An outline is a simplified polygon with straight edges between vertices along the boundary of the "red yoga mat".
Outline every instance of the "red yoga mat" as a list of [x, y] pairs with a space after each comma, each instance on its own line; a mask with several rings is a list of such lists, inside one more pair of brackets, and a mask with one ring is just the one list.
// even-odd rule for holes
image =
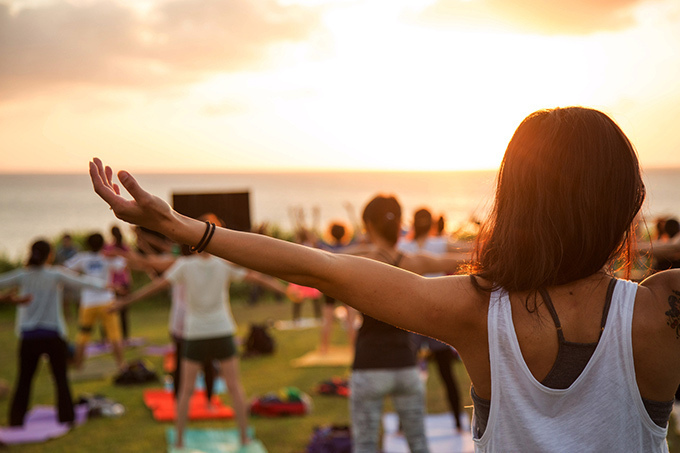
[[[189, 402], [189, 411], [188, 416], [190, 420], [198, 420], [225, 419], [234, 417], [234, 412], [232, 408], [224, 404], [217, 395], [213, 395], [211, 402], [211, 408], [208, 408], [206, 395], [204, 391], [195, 391]], [[174, 421], [176, 418], [176, 403], [173, 393], [162, 389], [148, 389], [144, 391], [143, 397], [145, 405], [151, 409], [153, 418], [158, 421]]]

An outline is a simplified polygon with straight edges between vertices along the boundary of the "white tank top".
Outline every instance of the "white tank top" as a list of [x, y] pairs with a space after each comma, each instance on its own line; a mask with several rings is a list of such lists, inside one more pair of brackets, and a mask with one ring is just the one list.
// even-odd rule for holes
[[620, 280], [616, 284], [606, 325], [596, 349], [582, 373], [567, 389], [553, 389], [546, 387], [534, 378], [522, 356], [513, 323], [510, 301], [505, 291], [497, 291], [491, 294], [488, 316], [488, 330], [492, 391], [487, 427], [481, 438], [474, 438], [476, 452], [667, 452], [666, 434], [667, 428], [661, 428], [652, 421], [646, 411], [636, 383], [631, 338], [633, 313], [637, 284]]

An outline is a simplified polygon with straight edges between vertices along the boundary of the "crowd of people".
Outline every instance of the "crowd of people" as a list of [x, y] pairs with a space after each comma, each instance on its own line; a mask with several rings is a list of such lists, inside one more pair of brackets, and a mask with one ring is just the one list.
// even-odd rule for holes
[[[355, 336], [349, 411], [352, 422], [353, 452], [378, 452], [380, 418], [385, 397], [391, 397], [411, 452], [429, 452], [424, 426], [424, 387], [418, 363], [418, 345], [426, 344], [438, 366], [457, 429], [462, 429], [459, 389], [451, 371], [451, 361], [460, 356], [470, 378], [474, 410], [470, 427], [476, 451], [667, 451], [667, 426], [680, 380], [680, 273], [674, 269], [680, 257], [678, 222], [669, 218], [657, 223], [657, 235], [649, 241], [635, 236], [645, 191], [635, 150], [625, 134], [608, 116], [596, 110], [574, 107], [536, 111], [519, 125], [508, 146], [500, 168], [493, 207], [487, 220], [480, 224], [474, 245], [442, 239], [443, 221], [435, 222], [427, 208], [414, 213], [412, 231], [404, 236], [402, 208], [394, 195], [377, 195], [366, 204], [362, 214], [362, 240], [345, 243], [338, 227], [333, 242], [321, 247], [308, 229], [299, 228], [297, 244], [262, 235], [220, 228], [218, 218], [191, 219], [174, 211], [168, 204], [142, 189], [131, 175], [123, 170], [116, 175], [133, 199], [124, 198], [109, 169], [98, 158], [89, 164], [94, 189], [119, 219], [186, 247], [192, 254], [160, 263], [119, 248], [114, 254], [128, 263], [139, 262], [156, 274], [151, 284], [133, 293], [119, 290], [116, 303], [115, 285], [105, 284], [81, 263], [96, 259], [103, 246], [94, 239], [89, 251], [69, 257], [64, 263], [89, 275], [72, 279], [71, 283], [110, 298], [107, 309], [101, 311], [99, 302], [82, 304], [78, 345], [85, 344], [94, 319], [108, 315], [160, 289], [170, 287], [186, 311], [178, 348], [183, 368], [178, 408], [182, 411], [197, 372], [206, 362], [217, 360], [231, 390], [243, 444], [249, 443], [243, 389], [238, 376], [238, 359], [233, 343], [234, 324], [225, 290], [231, 280], [250, 277], [254, 282], [291, 295], [281, 281], [317, 291], [329, 304], [341, 301], [361, 313], [363, 320]], [[25, 268], [0, 277], [0, 286], [20, 285], [21, 291], [3, 296], [9, 302], [19, 304], [18, 326], [21, 339], [20, 383], [31, 370], [35, 351], [45, 347], [44, 336], [64, 338], [60, 280], [67, 278], [61, 269], [44, 281], [34, 276], [48, 268], [49, 252], [33, 256]], [[630, 271], [636, 248], [654, 259], [653, 274], [641, 282], [623, 278], [617, 264]], [[51, 290], [47, 303], [56, 304], [44, 325], [36, 321], [37, 304]], [[12, 405], [13, 421], [19, 421], [26, 399], [17, 389]], [[122, 271], [115, 258], [110, 258], [106, 272]], [[179, 447], [186, 417], [178, 416]], [[120, 335], [107, 327], [107, 338], [114, 343]], [[67, 421], [71, 414], [60, 406], [60, 417]], [[329, 347], [322, 328], [321, 349]]]
[[[135, 227], [135, 239], [126, 244], [119, 226], [113, 226], [109, 244], [100, 233], [88, 234], [82, 250], [69, 234], [64, 234], [54, 247], [44, 240], [37, 240], [25, 267], [0, 276], [0, 287], [15, 288], [3, 296], [3, 301], [18, 304], [17, 333], [21, 339], [19, 373], [11, 405], [10, 426], [22, 426], [29, 402], [30, 387], [40, 354], [49, 355], [57, 391], [59, 421], [73, 424], [73, 404], [67, 377], [67, 364], [79, 369], [86, 358], [86, 347], [99, 324], [101, 340], [110, 343], [119, 372], [125, 373], [124, 341], [129, 335], [128, 309], [130, 305], [163, 290], [170, 290], [171, 299], [169, 329], [177, 359], [172, 381], [178, 409], [176, 441], [180, 447], [187, 421], [189, 400], [200, 370], [204, 374], [208, 405], [210, 405], [216, 374], [224, 378], [232, 398], [243, 445], [248, 443], [246, 396], [238, 371], [238, 352], [234, 338], [236, 323], [231, 314], [229, 299], [229, 282], [243, 280], [289, 298], [293, 307], [293, 320], [299, 319], [301, 300], [323, 300], [324, 309], [316, 315], [322, 319], [318, 349], [324, 355], [328, 350], [337, 301], [313, 288], [284, 282], [172, 242], [166, 237]], [[355, 444], [358, 452], [376, 449], [383, 399], [391, 395], [400, 416], [401, 424], [413, 451], [428, 451], [424, 428], [425, 401], [424, 384], [417, 364], [418, 352], [422, 346], [438, 360], [457, 428], [461, 429], [459, 392], [451, 371], [451, 362], [456, 356], [453, 348], [381, 322], [367, 315], [360, 317], [352, 307], [346, 306], [345, 325], [349, 344], [356, 348], [353, 370], [351, 409], [357, 427]], [[401, 223], [401, 208], [395, 197], [380, 195], [367, 205], [363, 215], [364, 227], [356, 224], [352, 227], [338, 220], [329, 223], [327, 234], [320, 234], [317, 227], [306, 225], [300, 210], [294, 223], [295, 242], [334, 253], [350, 253], [414, 270], [413, 257], [418, 257], [420, 250], [410, 249], [408, 245], [425, 237], [443, 247], [429, 248], [418, 260], [432, 260], [437, 269], [451, 273], [463, 259], [462, 255], [445, 256], [453, 250], [441, 227], [424, 230], [418, 217], [424, 210], [416, 212], [413, 232], [404, 230]], [[77, 307], [77, 332], [74, 351], [69, 352], [66, 320], [71, 303]], [[132, 270], [148, 273], [152, 282], [132, 292]], [[209, 225], [223, 226], [222, 221], [211, 213], [199, 217]], [[377, 391], [369, 382], [384, 382], [384, 387]], [[414, 256], [401, 263], [405, 251]]]

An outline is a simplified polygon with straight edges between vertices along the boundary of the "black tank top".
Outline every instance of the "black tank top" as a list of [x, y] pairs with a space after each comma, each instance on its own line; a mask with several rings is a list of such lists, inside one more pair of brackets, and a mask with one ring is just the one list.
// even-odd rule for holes
[[[408, 367], [413, 367], [417, 365], [417, 348], [414, 336], [412, 333], [383, 322], [365, 314], [362, 325], [358, 332], [355, 349], [355, 356], [352, 369], [388, 369]], [[387, 264], [397, 267], [404, 255], [400, 253], [395, 260], [387, 257]]]

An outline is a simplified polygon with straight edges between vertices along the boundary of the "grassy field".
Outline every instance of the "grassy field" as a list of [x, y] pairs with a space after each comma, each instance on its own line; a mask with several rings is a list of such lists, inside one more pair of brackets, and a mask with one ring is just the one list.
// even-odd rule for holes
[[[333, 376], [347, 376], [349, 371], [348, 367], [319, 368], [292, 368], [290, 361], [315, 348], [318, 341], [318, 328], [293, 331], [270, 330], [276, 341], [277, 349], [274, 355], [241, 360], [241, 375], [249, 397], [275, 391], [284, 386], [294, 386], [311, 395], [314, 405], [312, 413], [306, 416], [271, 419], [251, 418], [256, 434], [270, 452], [296, 453], [304, 452], [315, 426], [327, 424], [349, 424], [348, 402], [344, 398], [314, 395], [313, 389], [316, 384]], [[13, 447], [9, 450], [19, 453], [48, 452], [120, 452], [133, 453], [162, 452], [166, 450], [165, 431], [172, 424], [155, 422], [142, 400], [143, 388], [159, 387], [161, 383], [130, 387], [115, 386], [110, 379], [71, 383], [74, 399], [83, 394], [102, 394], [124, 404], [127, 413], [118, 418], [94, 418], [65, 436], [46, 443]], [[169, 299], [164, 294], [137, 304], [130, 309], [131, 336], [144, 338], [147, 345], [163, 345], [169, 342], [167, 330]], [[279, 303], [271, 299], [264, 300], [255, 306], [245, 304], [245, 290], [237, 287], [232, 296], [233, 314], [239, 325], [238, 336], [246, 336], [249, 323], [291, 318], [290, 302]], [[13, 385], [15, 377], [17, 340], [13, 333], [14, 309], [4, 307], [0, 312], [0, 377]], [[53, 404], [53, 386], [46, 364], [41, 365], [34, 381], [31, 400], [33, 404]], [[427, 405], [429, 413], [440, 413], [448, 410], [435, 366], [430, 363], [430, 376], [428, 380]], [[146, 358], [162, 377], [162, 357], [144, 357], [144, 347], [126, 350], [126, 359]], [[464, 404], [469, 407], [469, 381], [463, 365], [458, 361], [456, 369]], [[201, 428], [235, 427], [234, 421], [218, 421], [190, 422], [190, 427]], [[334, 329], [333, 344], [346, 344], [345, 334], [339, 324]], [[0, 420], [6, 425], [9, 401], [7, 397], [0, 399]], [[680, 452], [677, 434], [671, 429], [669, 440], [670, 452]], [[75, 317], [72, 312], [69, 320], [71, 337], [75, 334]], [[311, 306], [304, 306], [302, 316], [311, 316]], [[389, 401], [385, 410], [392, 410]], [[229, 403], [228, 395], [222, 397]]]
[[[311, 395], [314, 406], [311, 414], [305, 416], [270, 419], [251, 417], [257, 436], [270, 452], [304, 452], [315, 426], [327, 424], [349, 424], [348, 403], [346, 398], [316, 395], [312, 392], [316, 384], [333, 376], [348, 376], [349, 367], [309, 368], [292, 368], [290, 361], [317, 347], [319, 333], [318, 328], [304, 330], [288, 331], [271, 330], [277, 345], [276, 352], [270, 356], [241, 360], [241, 376], [249, 398], [279, 389], [285, 386], [294, 386]], [[155, 422], [141, 400], [144, 388], [157, 387], [162, 383], [131, 387], [115, 386], [110, 379], [71, 383], [74, 399], [83, 394], [102, 394], [123, 404], [127, 412], [119, 418], [94, 418], [65, 436], [42, 444], [15, 446], [9, 450], [23, 453], [42, 452], [123, 452], [130, 453], [162, 452], [166, 450], [165, 431], [172, 424]], [[144, 338], [147, 345], [163, 345], [169, 342], [167, 329], [169, 301], [164, 295], [151, 300], [141, 302], [130, 308], [131, 336]], [[254, 306], [245, 304], [245, 292], [237, 289], [233, 295], [232, 305], [234, 316], [239, 326], [238, 335], [242, 337], [247, 334], [249, 323], [291, 318], [290, 302], [279, 303], [269, 298]], [[13, 333], [14, 321], [14, 309], [3, 308], [0, 314], [0, 377], [13, 385], [16, 373], [17, 340]], [[32, 404], [53, 404], [53, 387], [47, 363], [42, 363], [33, 384], [31, 400]], [[433, 413], [446, 412], [447, 408], [436, 370], [432, 367], [428, 387], [428, 410]], [[465, 404], [470, 404], [468, 395], [469, 381], [462, 365], [457, 363], [456, 368]], [[234, 421], [190, 422], [190, 427], [235, 427]], [[338, 323], [334, 328], [332, 344], [346, 344], [346, 335]], [[9, 398], [0, 399], [0, 419], [3, 425], [7, 423]], [[144, 358], [144, 347], [127, 349], [126, 359]], [[162, 376], [162, 357], [145, 357]], [[69, 321], [71, 338], [75, 335], [75, 317], [72, 312]], [[303, 307], [303, 316], [312, 316], [311, 304]], [[221, 395], [228, 404], [228, 395]], [[385, 410], [391, 410], [388, 402]]]

